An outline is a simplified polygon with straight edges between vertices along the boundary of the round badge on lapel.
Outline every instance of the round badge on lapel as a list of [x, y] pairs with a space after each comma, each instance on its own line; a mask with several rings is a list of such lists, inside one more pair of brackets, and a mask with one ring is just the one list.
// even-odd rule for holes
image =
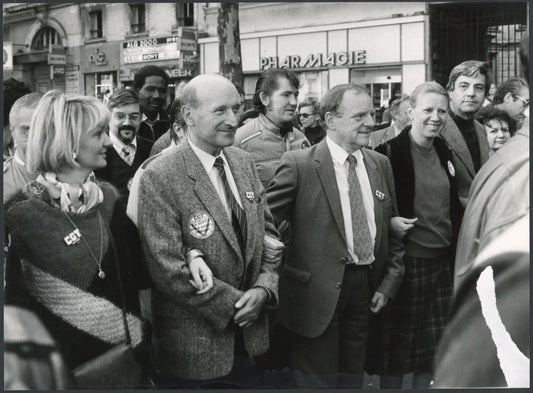
[[204, 212], [195, 212], [191, 217], [189, 221], [189, 231], [191, 235], [198, 239], [205, 239], [209, 237], [213, 234], [215, 226], [214, 220], [208, 213]]
[[455, 171], [454, 167], [450, 161], [447, 162], [449, 172], [451, 176], [455, 177]]

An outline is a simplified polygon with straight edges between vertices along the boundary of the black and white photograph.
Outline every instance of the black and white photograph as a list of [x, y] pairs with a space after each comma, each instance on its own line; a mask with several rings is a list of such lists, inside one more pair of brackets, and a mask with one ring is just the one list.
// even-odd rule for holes
[[167, 2], [3, 2], [3, 296], [4, 390], [213, 390], [273, 391], [530, 388], [530, 184], [529, 1]]

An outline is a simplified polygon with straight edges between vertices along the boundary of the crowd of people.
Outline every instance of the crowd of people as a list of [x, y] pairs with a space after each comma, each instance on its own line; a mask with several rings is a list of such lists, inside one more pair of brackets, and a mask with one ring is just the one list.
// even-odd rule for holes
[[[414, 372], [413, 387], [529, 387], [529, 317], [528, 289], [529, 265], [528, 231], [529, 205], [529, 92], [527, 79], [513, 77], [496, 87], [492, 101], [487, 100], [493, 80], [487, 63], [470, 59], [452, 68], [446, 88], [430, 80], [390, 102], [390, 123], [377, 126], [372, 99], [365, 87], [351, 83], [333, 86], [321, 100], [299, 100], [299, 77], [291, 70], [272, 68], [263, 72], [257, 82], [251, 109], [244, 110], [244, 91], [222, 76], [204, 73], [191, 79], [167, 109], [168, 75], [158, 66], [145, 66], [135, 74], [133, 87], [114, 90], [105, 100], [53, 90], [42, 95], [16, 79], [4, 81], [4, 171], [5, 327], [42, 323], [39, 332], [18, 340], [6, 335], [6, 352], [15, 353], [19, 341], [55, 348], [62, 361], [53, 363], [46, 377], [30, 375], [48, 371], [26, 365], [29, 360], [5, 360], [5, 388], [103, 388], [107, 387], [168, 388], [309, 388], [362, 387], [364, 373], [379, 376], [380, 388], [402, 388], [404, 375]], [[506, 341], [497, 335], [486, 311], [495, 311]], [[524, 74], [528, 78], [528, 43], [521, 46]], [[490, 301], [495, 285], [503, 298], [500, 309]], [[513, 284], [522, 301], [514, 302]]]

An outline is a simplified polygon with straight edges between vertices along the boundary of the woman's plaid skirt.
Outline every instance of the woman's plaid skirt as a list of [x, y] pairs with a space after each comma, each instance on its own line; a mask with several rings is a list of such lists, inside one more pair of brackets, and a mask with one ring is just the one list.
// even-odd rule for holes
[[453, 288], [450, 256], [427, 259], [405, 256], [405, 275], [400, 289], [396, 297], [379, 313], [371, 319], [371, 337], [368, 347], [367, 358], [367, 373], [383, 375], [398, 375], [410, 372], [425, 373], [432, 373], [435, 351], [447, 321]]

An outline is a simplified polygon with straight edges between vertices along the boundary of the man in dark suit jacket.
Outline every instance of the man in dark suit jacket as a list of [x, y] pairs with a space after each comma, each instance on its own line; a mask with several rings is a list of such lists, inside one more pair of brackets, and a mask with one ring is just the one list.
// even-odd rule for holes
[[128, 89], [119, 89], [114, 92], [109, 99], [108, 106], [111, 112], [111, 119], [109, 125], [109, 135], [113, 145], [107, 152], [107, 167], [96, 170], [95, 174], [97, 178], [107, 181], [115, 186], [118, 190], [123, 201], [127, 201], [131, 180], [139, 166], [149, 157], [152, 144], [149, 140], [138, 136], [139, 127], [141, 120], [141, 115], [138, 95], [132, 90]]
[[453, 163], [456, 172], [459, 196], [462, 204], [466, 205], [471, 184], [476, 174], [489, 157], [489, 147], [485, 129], [479, 122], [474, 119], [476, 113], [481, 107], [490, 88], [491, 78], [487, 64], [479, 61], [469, 60], [458, 65], [451, 71], [447, 87], [450, 97], [450, 104], [449, 115], [440, 136], [452, 151]]
[[364, 87], [351, 84], [335, 86], [327, 92], [320, 109], [320, 114], [327, 128], [327, 138], [309, 149], [288, 152], [283, 156], [281, 164], [267, 190], [267, 199], [276, 224], [289, 219], [290, 237], [287, 261], [280, 274], [280, 301], [277, 320], [292, 333], [290, 344], [290, 366], [297, 371], [297, 386], [320, 387], [351, 386], [361, 388], [370, 310], [376, 314], [396, 294], [403, 276], [403, 247], [400, 240], [391, 236], [389, 230], [390, 218], [397, 215], [396, 201], [391, 167], [387, 158], [371, 150], [361, 148], [369, 144], [369, 135], [374, 124], [372, 100]]
[[139, 135], [153, 142], [163, 135], [170, 127], [170, 121], [164, 109], [166, 104], [168, 81], [168, 76], [162, 68], [154, 65], [149, 65], [141, 68], [135, 75], [134, 78], [133, 88], [138, 95], [140, 100], [142, 115], [139, 131]]
[[[152, 157], [146, 165], [140, 178], [138, 202], [138, 224], [148, 267], [155, 287], [152, 293], [152, 310], [155, 336], [154, 341], [157, 368], [165, 375], [165, 386], [189, 387], [208, 386], [203, 382], [223, 377], [223, 382], [247, 386], [245, 379], [252, 374], [251, 357], [265, 352], [268, 347], [268, 328], [263, 308], [277, 305], [278, 266], [281, 250], [275, 258], [266, 258], [264, 242], [280, 243], [254, 164], [249, 154], [232, 146], [238, 121], [237, 116], [240, 105], [240, 97], [231, 82], [219, 75], [203, 74], [192, 79], [183, 91], [183, 117], [189, 129], [187, 139], [167, 153]], [[213, 273], [213, 287], [205, 293], [197, 294], [195, 288], [189, 284], [189, 262], [197, 258], [203, 258]]]

